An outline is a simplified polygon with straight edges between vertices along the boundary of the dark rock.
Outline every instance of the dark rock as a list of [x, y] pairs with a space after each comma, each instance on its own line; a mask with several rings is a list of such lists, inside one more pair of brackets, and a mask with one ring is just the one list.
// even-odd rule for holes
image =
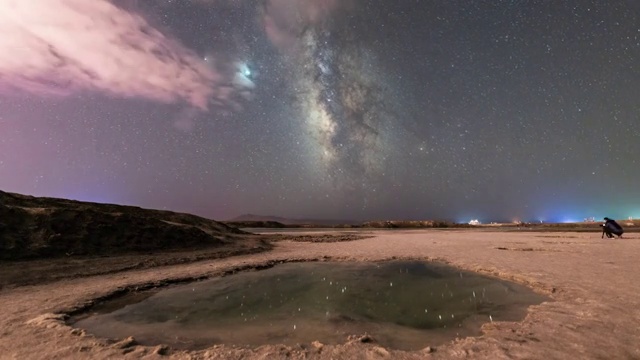
[[246, 233], [216, 221], [192, 215], [167, 211], [143, 209], [138, 207], [84, 202], [62, 199], [34, 197], [0, 191], [0, 260], [14, 260], [130, 253], [146, 253], [163, 250], [216, 247], [233, 242], [235, 238], [240, 237]]
[[375, 340], [369, 335], [367, 334], [359, 336], [357, 335], [349, 335], [347, 339], [348, 339], [349, 342], [371, 343], [375, 342]]

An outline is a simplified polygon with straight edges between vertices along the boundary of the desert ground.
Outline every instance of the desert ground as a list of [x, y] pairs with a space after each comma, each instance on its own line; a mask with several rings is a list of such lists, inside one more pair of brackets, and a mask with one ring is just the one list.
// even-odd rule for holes
[[[274, 242], [272, 249], [256, 253], [223, 257], [192, 254], [177, 257], [181, 261], [168, 261], [153, 267], [126, 267], [99, 275], [73, 274], [74, 268], [65, 268], [69, 276], [28, 282], [23, 279], [38, 278], [37, 271], [56, 271], [51, 266], [29, 267], [19, 262], [13, 264], [15, 273], [29, 271], [18, 284], [4, 286], [0, 291], [0, 358], [19, 359], [166, 359], [422, 359], [426, 358], [441, 359], [640, 359], [640, 233], [630, 233], [622, 239], [601, 239], [599, 232], [535, 232], [524, 230], [518, 231], [436, 230], [359, 230], [366, 238], [346, 236], [342, 242], [313, 242], [282, 240]], [[386, 349], [375, 342], [363, 342], [354, 337], [339, 345], [324, 345], [318, 342], [292, 347], [271, 345], [250, 349], [218, 345], [205, 350], [191, 351], [175, 350], [161, 344], [154, 346], [139, 346], [134, 339], [101, 339], [66, 325], [66, 314], [85, 308], [96, 301], [127, 291], [210, 277], [245, 269], [257, 268], [285, 261], [377, 261], [391, 259], [411, 259], [441, 261], [462, 268], [521, 283], [550, 297], [551, 301], [530, 307], [527, 317], [522, 322], [496, 322], [484, 324], [482, 336], [458, 339], [447, 344], [435, 344], [420, 351], [408, 352]], [[114, 258], [87, 260], [82, 267], [99, 266], [101, 261], [115, 262]]]

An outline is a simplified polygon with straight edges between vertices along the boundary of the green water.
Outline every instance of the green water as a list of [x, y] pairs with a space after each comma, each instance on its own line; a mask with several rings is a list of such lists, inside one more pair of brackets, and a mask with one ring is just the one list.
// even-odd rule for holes
[[378, 343], [391, 348], [413, 350], [440, 344], [458, 337], [479, 334], [481, 324], [490, 321], [517, 321], [523, 318], [529, 305], [541, 303], [545, 298], [522, 286], [435, 264], [415, 261], [367, 263], [328, 262], [283, 264], [267, 270], [245, 272], [230, 276], [165, 289], [136, 302], [105, 313], [98, 311], [77, 321], [74, 326], [86, 329], [97, 336], [117, 338], [133, 336], [141, 343], [151, 345], [162, 343], [178, 348], [198, 349], [221, 343], [242, 346], [258, 346], [266, 344], [308, 344], [315, 340], [328, 344], [344, 343], [349, 335], [370, 334]]

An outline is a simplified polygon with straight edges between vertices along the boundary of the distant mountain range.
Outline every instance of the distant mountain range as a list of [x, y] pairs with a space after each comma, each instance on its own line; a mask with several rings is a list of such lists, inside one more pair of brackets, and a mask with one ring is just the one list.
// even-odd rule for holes
[[224, 222], [274, 222], [286, 225], [326, 225], [330, 226], [341, 225], [358, 225], [362, 223], [361, 221], [329, 219], [296, 219], [273, 216], [269, 216], [249, 214], [244, 214]]
[[245, 214], [223, 222], [230, 226], [240, 228], [308, 228], [336, 227], [341, 228], [437, 228], [460, 227], [469, 227], [472, 225], [464, 224], [455, 224], [451, 222], [444, 221], [422, 220], [391, 220], [361, 221], [328, 219], [295, 219], [272, 216], [268, 216], [249, 214]]

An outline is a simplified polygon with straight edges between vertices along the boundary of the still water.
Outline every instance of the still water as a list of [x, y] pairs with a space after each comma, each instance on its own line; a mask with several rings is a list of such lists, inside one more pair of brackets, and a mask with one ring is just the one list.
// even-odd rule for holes
[[245, 272], [229, 276], [169, 288], [128, 299], [121, 299], [74, 320], [75, 326], [101, 337], [119, 338], [133, 336], [142, 344], [153, 345], [161, 343], [184, 349], [197, 349], [217, 344], [256, 346], [267, 344], [308, 344], [315, 340], [328, 344], [344, 343], [348, 335], [368, 334], [383, 346], [397, 349], [414, 350], [443, 343], [459, 337], [479, 334], [482, 323], [493, 321], [517, 321], [523, 318], [529, 305], [541, 303], [547, 299], [523, 286], [436, 264], [416, 261], [395, 261], [378, 263], [342, 262], [294, 263], [282, 264], [266, 270]]

